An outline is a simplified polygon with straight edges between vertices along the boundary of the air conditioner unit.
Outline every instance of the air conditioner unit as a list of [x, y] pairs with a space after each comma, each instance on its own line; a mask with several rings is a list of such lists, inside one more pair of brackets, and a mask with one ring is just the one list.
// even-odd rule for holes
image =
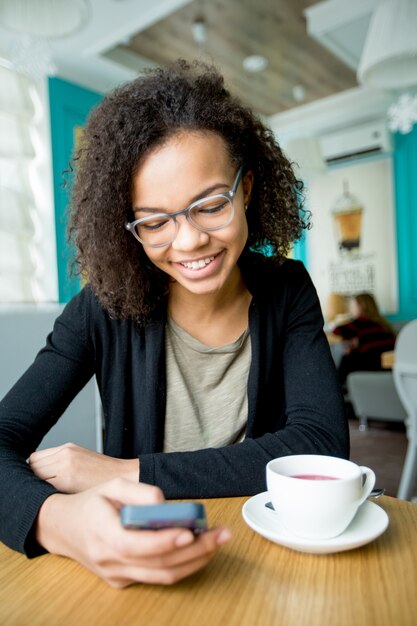
[[392, 151], [391, 138], [385, 120], [380, 120], [370, 123], [353, 127], [336, 132], [321, 136], [319, 143], [320, 150], [324, 161], [329, 165], [346, 161], [351, 161], [378, 154], [388, 154]]

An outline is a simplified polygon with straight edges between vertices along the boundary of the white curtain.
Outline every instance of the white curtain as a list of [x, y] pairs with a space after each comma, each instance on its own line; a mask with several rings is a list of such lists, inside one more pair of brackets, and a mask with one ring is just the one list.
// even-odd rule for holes
[[37, 160], [42, 149], [42, 145], [37, 134], [37, 118], [40, 114], [36, 86], [28, 78], [0, 65], [0, 303], [27, 302], [35, 302], [44, 300], [42, 287], [44, 268], [42, 250], [43, 232], [41, 215], [42, 209], [37, 198], [37, 190], [39, 183], [37, 168]]

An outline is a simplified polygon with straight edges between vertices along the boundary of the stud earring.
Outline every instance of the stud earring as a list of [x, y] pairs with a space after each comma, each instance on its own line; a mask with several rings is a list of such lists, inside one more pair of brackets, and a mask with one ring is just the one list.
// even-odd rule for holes
[[246, 212], [248, 208], [248, 204], [245, 204], [244, 207], [245, 212]]

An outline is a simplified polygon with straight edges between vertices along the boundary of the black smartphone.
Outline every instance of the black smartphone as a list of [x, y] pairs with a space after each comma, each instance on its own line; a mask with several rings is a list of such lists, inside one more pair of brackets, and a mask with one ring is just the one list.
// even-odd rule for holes
[[126, 505], [122, 506], [120, 512], [121, 522], [124, 527], [128, 529], [149, 530], [157, 530], [166, 528], [179, 527], [190, 529], [195, 534], [199, 534], [207, 530], [207, 520], [205, 508], [201, 503], [190, 502], [172, 503], [166, 502], [161, 504], [151, 505]]

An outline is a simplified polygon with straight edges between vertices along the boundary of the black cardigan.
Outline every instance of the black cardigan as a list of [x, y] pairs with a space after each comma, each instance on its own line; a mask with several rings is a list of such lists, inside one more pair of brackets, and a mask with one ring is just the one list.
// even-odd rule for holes
[[33, 524], [40, 506], [55, 489], [34, 475], [25, 461], [78, 392], [95, 373], [101, 395], [105, 420], [104, 454], [120, 458], [140, 458], [140, 481], [160, 486], [168, 498], [192, 498], [252, 495], [265, 490], [265, 465], [272, 458], [290, 454], [315, 453], [345, 457], [349, 455], [348, 427], [337, 375], [323, 330], [323, 320], [315, 288], [301, 262], [288, 260], [279, 268], [268, 267], [267, 263], [254, 263], [251, 271], [244, 270], [246, 283], [253, 296], [249, 315], [252, 355], [248, 384], [248, 412], [246, 436], [244, 442], [217, 449], [206, 449], [190, 452], [162, 453], [166, 394], [164, 339], [165, 315], [141, 328], [129, 320], [111, 319], [88, 286], [70, 301], [55, 323], [53, 331], [32, 365], [0, 403], [0, 539], [9, 546], [33, 556], [42, 552], [33, 537]]

